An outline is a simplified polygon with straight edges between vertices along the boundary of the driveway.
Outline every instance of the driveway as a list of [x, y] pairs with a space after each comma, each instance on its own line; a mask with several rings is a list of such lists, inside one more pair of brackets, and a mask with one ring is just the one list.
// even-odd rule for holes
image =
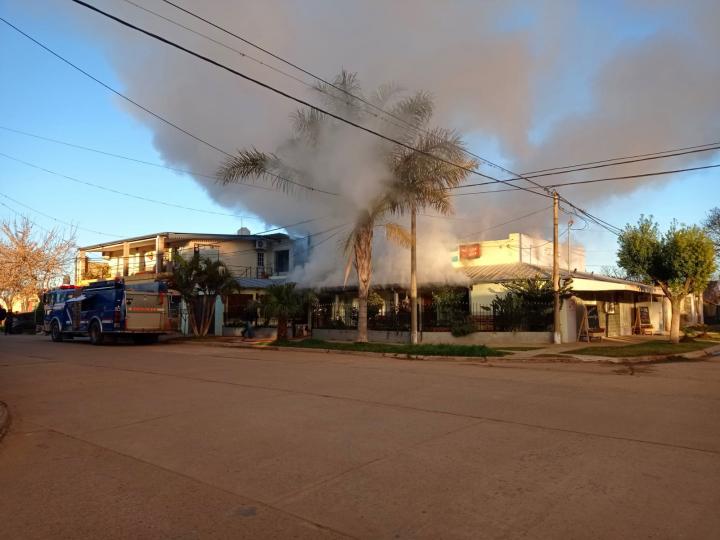
[[184, 344], [94, 347], [84, 342], [57, 343], [35, 336], [0, 336], [0, 399], [9, 404], [13, 424], [0, 446], [0, 537], [5, 538], [549, 538], [720, 538], [720, 360], [637, 367], [632, 373], [621, 366], [492, 362], [487, 364], [432, 361], [412, 361], [312, 352], [264, 351]]

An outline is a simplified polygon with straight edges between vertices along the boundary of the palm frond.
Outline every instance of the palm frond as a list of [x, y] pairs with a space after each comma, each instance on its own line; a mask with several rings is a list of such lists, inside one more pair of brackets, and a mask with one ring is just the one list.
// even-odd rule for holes
[[395, 83], [385, 83], [378, 87], [378, 88], [369, 101], [379, 108], [385, 108], [396, 95], [404, 91], [405, 89]]
[[432, 96], [425, 92], [418, 92], [401, 100], [394, 105], [391, 112], [416, 128], [423, 128], [429, 121], [432, 116], [434, 109], [434, 104]]
[[327, 116], [315, 109], [306, 108], [296, 110], [291, 116], [293, 126], [293, 130], [297, 136], [305, 139], [313, 145], [317, 144], [322, 126], [322, 122]]
[[387, 239], [396, 243], [406, 248], [410, 248], [412, 244], [412, 238], [410, 232], [406, 228], [399, 224], [394, 222], [389, 222], [382, 225], [384, 227]]
[[324, 100], [326, 107], [337, 112], [342, 112], [346, 115], [356, 117], [360, 114], [362, 103], [352, 96], [363, 97], [362, 92], [357, 73], [349, 72], [343, 68], [340, 73], [336, 76], [331, 84], [319, 83], [317, 87], [325, 96]]
[[236, 156], [227, 158], [216, 174], [218, 181], [225, 185], [233, 183], [246, 183], [250, 180], [262, 180], [269, 184], [276, 189], [286, 192], [291, 192], [299, 185], [307, 183], [301, 172], [287, 165], [275, 153], [266, 153], [253, 148], [248, 150], [240, 150]]

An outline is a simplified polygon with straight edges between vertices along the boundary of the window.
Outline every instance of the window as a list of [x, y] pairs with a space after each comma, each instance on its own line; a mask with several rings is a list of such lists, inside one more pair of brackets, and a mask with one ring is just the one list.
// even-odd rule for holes
[[276, 273], [287, 273], [289, 270], [289, 250], [281, 250], [275, 251], [274, 255], [275, 259], [274, 264]]
[[264, 257], [265, 253], [263, 252], [258, 252], [257, 255], [257, 267], [263, 267], [265, 266], [265, 262]]

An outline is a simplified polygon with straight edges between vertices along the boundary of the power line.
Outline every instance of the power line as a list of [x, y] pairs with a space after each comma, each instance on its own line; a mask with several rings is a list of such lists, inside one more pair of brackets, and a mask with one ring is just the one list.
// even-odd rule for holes
[[[140, 164], [166, 169], [172, 171], [210, 179], [217, 180], [216, 176], [186, 169], [173, 167], [136, 158], [103, 150], [61, 140], [0, 125], [0, 129], [10, 132], [57, 144], [66, 146], [133, 162]], [[276, 191], [269, 188], [252, 184], [241, 184], [241, 186], [268, 191]]]
[[[543, 186], [543, 188], [554, 188], [573, 185], [580, 185], [601, 182], [659, 176], [707, 169], [720, 167], [720, 164], [709, 165], [671, 170], [631, 175], [593, 179], [560, 183]], [[502, 192], [518, 191], [520, 187], [513, 187], [509, 188], [503, 188], [495, 190], [487, 190], [474, 192], [458, 193], [453, 194], [452, 196], [460, 196], [480, 194], [486, 194]]]
[[[400, 122], [406, 126], [418, 130], [422, 129], [418, 126], [413, 124], [400, 116], [388, 111], [358, 95], [321, 77], [241, 36], [173, 2], [163, 0], [164, 2], [189, 15], [233, 37], [254, 48], [307, 75], [324, 85], [333, 89], [383, 114]], [[171, 23], [203, 37], [230, 50], [234, 51], [300, 83], [333, 99], [340, 100], [347, 103], [344, 99], [331, 93], [316, 85], [312, 85], [286, 72], [267, 64], [210, 37], [160, 14], [138, 6], [129, 0], [124, 0]], [[365, 109], [366, 112], [376, 118], [387, 121], [378, 115]], [[390, 122], [394, 126], [401, 127], [397, 124]], [[471, 152], [465, 151], [467, 153], [473, 155]], [[481, 160], [480, 156], [474, 156]]]
[[[199, 142], [230, 158], [234, 157], [232, 154], [205, 140], [167, 119], [136, 101], [99, 79], [53, 50], [28, 34], [1, 16], [0, 20], [31, 41], [63, 62], [70, 66], [124, 100], [157, 119], [181, 132]], [[267, 172], [267, 175], [296, 186], [312, 191], [336, 196], [338, 194], [321, 189], [305, 185], [280, 176], [273, 173]], [[86, 8], [97, 9], [90, 6], [86, 4]]]
[[110, 233], [99, 231], [92, 229], [81, 227], [75, 224], [61, 220], [53, 216], [40, 211], [13, 198], [0, 192], [0, 196], [5, 198], [29, 210], [61, 224], [96, 234], [113, 237], [120, 238], [120, 236]]
[[208, 214], [227, 216], [248, 219], [257, 219], [256, 217], [244, 215], [207, 210], [167, 202], [125, 192], [83, 180], [48, 169], [35, 164], [4, 153], [0, 151], [0, 156], [36, 169], [74, 182], [92, 187], [101, 190], [131, 198], [165, 206], [175, 208]]
[[[316, 85], [311, 84], [304, 80], [265, 62], [231, 46], [157, 12], [136, 3], [131, 0], [122, 0], [125, 2], [141, 10], [214, 43], [243, 57], [297, 82], [312, 90], [322, 94], [334, 100], [347, 103], [347, 100], [337, 95], [331, 93]], [[382, 111], [391, 116], [396, 118], [410, 127], [417, 128], [399, 117], [378, 107], [365, 99], [349, 92], [342, 88], [315, 77], [316, 79], [320, 80], [325, 84], [369, 105], [369, 106]], [[363, 108], [363, 110], [368, 114], [380, 120], [387, 122], [396, 127], [402, 127], [382, 117]], [[230, 32], [224, 29], [222, 31]]]
[[[636, 159], [621, 161], [590, 166], [573, 168], [566, 170], [555, 172], [548, 172], [540, 174], [526, 174], [523, 178], [535, 178], [547, 176], [552, 176], [587, 170], [602, 168], [645, 161], [673, 157], [695, 153], [716, 150], [720, 149], [720, 146], [710, 146], [712, 147], [672, 153], [666, 153], [663, 155], [655, 155], [651, 157], [647, 157]], [[481, 182], [483, 183], [468, 184], [448, 189], [456, 189], [472, 187], [476, 187], [493, 184], [493, 182]], [[522, 178], [507, 180], [509, 182], [519, 180]], [[619, 160], [624, 158], [615, 158]]]
[[[713, 150], [711, 149], [704, 149], [704, 147], [711, 146], [716, 146], [720, 145], [720, 141], [709, 143], [654, 152], [649, 153], [632, 155], [613, 158], [570, 165], [542, 169], [525, 173], [524, 174], [530, 176], [545, 172], [571, 168], [582, 167], [588, 165], [592, 165], [617, 161], [620, 160], [626, 160], [651, 156], [655, 156], [659, 154], [667, 154], [677, 152], [682, 152], [688, 150], [701, 149], [697, 151]], [[671, 157], [669, 156], [658, 156], [661, 157]], [[674, 155], [681, 155], [679, 154], [671, 154]]]
[[[81, 0], [71, 0], [75, 3], [104, 16], [120, 24], [188, 54], [226, 71], [272, 92], [346, 124], [366, 132], [382, 139], [449, 165], [479, 176], [501, 183], [507, 183], [507, 181], [497, 179], [471, 168], [453, 162], [398, 140], [317, 106], [281, 90], [201, 54], [159, 35], [139, 27], [121, 18], [106, 12]], [[551, 196], [535, 192], [525, 188], [521, 188], [535, 194], [550, 198]]]
[[[497, 182], [509, 185], [507, 180], [500, 180], [484, 174], [476, 170], [449, 161], [387, 136], [375, 130], [366, 127], [316, 106], [260, 81], [180, 45], [159, 35], [148, 31], [120, 18], [103, 11], [80, 0], [72, 0], [76, 3], [94, 11], [123, 25], [146, 35], [202, 60], [291, 100], [357, 128], [413, 151], [468, 172]], [[162, 0], [188, 14], [201, 20], [253, 46], [258, 46], [221, 27], [168, 0]], [[604, 227], [610, 224], [574, 205], [562, 196], [562, 200], [594, 221]], [[483, 161], [509, 173], [515, 176], [519, 176], [528, 182], [544, 189], [541, 185], [532, 180], [512, 172], [498, 165], [483, 159]], [[260, 49], [282, 61], [287, 63], [309, 75], [314, 76], [300, 67], [290, 63], [264, 49]], [[527, 188], [519, 188], [551, 199], [552, 195], [539, 193]]]
[[634, 159], [630, 160], [618, 161], [613, 163], [599, 164], [590, 166], [578, 167], [571, 169], [558, 172], [549, 172], [527, 176], [529, 178], [536, 178], [546, 176], [551, 176], [575, 172], [601, 168], [646, 161], [673, 157], [691, 154], [701, 152], [711, 151], [720, 149], [720, 146], [710, 146], [712, 147], [685, 151]]
[[[323, 84], [336, 90], [345, 95], [361, 102], [375, 110], [392, 118], [413, 129], [427, 133], [421, 126], [413, 124], [400, 116], [377, 105], [315, 74], [304, 68], [229, 30], [169, 0], [161, 0], [167, 4], [225, 33], [297, 70], [304, 74], [309, 76]], [[466, 149], [462, 149], [463, 153], [467, 154], [492, 167], [501, 169], [500, 166]], [[203, 37], [207, 36], [172, 20], [149, 10], [145, 10]], [[337, 98], [332, 94], [324, 91], [316, 86], [310, 87], [332, 98]], [[273, 67], [267, 66], [296, 80], [294, 76], [278, 70]], [[211, 38], [207, 38], [225, 47], [234, 50], [236, 50]], [[378, 115], [370, 113], [376, 118], [381, 119]], [[129, 0], [124, 0], [127, 2], [135, 4]]]
[[1, 201], [0, 200], [0, 205], [4, 207], [17, 216], [28, 220], [30, 223], [49, 234], [53, 233], [51, 230], [44, 227], [40, 225], [23, 214], [14, 209]]
[[552, 206], [547, 206], [532, 212], [498, 224], [489, 227], [462, 237], [460, 238], [463, 239], [478, 235], [491, 230], [495, 229], [526, 218], [540, 213], [548, 210], [552, 208]]
[[[193, 12], [169, 0], [164, 0], [162, 1], [189, 15], [229, 35], [234, 37], [247, 44], [298, 70], [303, 73], [310, 76], [335, 89], [349, 96], [361, 101], [374, 108], [382, 112], [399, 120], [414, 129], [422, 129], [418, 126], [414, 126], [403, 119], [369, 102], [368, 102], [361, 97], [351, 93], [346, 90], [331, 83], [303, 68], [295, 64], [244, 38], [235, 33], [228, 30], [205, 18], [200, 16]], [[463, 150], [464, 153], [474, 156], [482, 162], [513, 175], [514, 176], [519, 179], [523, 179], [529, 183], [541, 188], [542, 186], [525, 176], [513, 172], [493, 162], [466, 150]], [[589, 213], [585, 210], [574, 205], [569, 201], [563, 197], [560, 198], [574, 208], [588, 216], [591, 219], [601, 225], [608, 223]], [[463, 169], [478, 175], [492, 180], [493, 182], [509, 184], [512, 180], [500, 180], [467, 168], [461, 167]], [[150, 34], [128, 23], [124, 24], [149, 35]], [[168, 41], [158, 36], [152, 36], [169, 44]], [[447, 163], [450, 163], [428, 153], [424, 153]], [[117, 17], [113, 17], [112, 15], [104, 14], [120, 22]], [[83, 5], [85, 3], [78, 0], [72, 0]], [[318, 108], [314, 108], [318, 111], [328, 113]], [[552, 196], [548, 193], [547, 195], [543, 195], [549, 198]], [[374, 133], [384, 138], [382, 134]], [[526, 189], [527, 191], [532, 193], [532, 191]], [[96, 9], [94, 10], [103, 13]], [[173, 45], [180, 47], [176, 44]], [[541, 193], [535, 193], [541, 195]]]
[[[309, 234], [303, 237], [298, 238], [294, 240], [305, 240], [314, 236], [318, 236], [347, 226], [349, 223], [342, 223], [344, 224], [337, 225], [325, 230]], [[247, 249], [232, 251], [218, 252], [224, 255], [233, 254], [237, 254], [250, 252], [254, 252], [256, 251], [256, 248]], [[289, 225], [285, 227], [290, 227], [293, 225]], [[263, 234], [262, 232], [257, 234]]]

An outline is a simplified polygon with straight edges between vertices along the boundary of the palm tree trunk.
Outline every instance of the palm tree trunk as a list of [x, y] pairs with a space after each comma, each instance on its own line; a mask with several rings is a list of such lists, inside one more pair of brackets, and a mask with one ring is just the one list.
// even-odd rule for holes
[[283, 315], [278, 315], [277, 332], [277, 341], [283, 341], [287, 340], [287, 317]]
[[203, 311], [204, 317], [202, 329], [202, 335], [205, 336], [209, 333], [209, 328], [213, 321], [214, 316], [215, 312], [215, 301], [216, 299], [214, 295], [206, 295], [204, 298], [204, 307]]
[[195, 298], [192, 299], [186, 302], [186, 306], [188, 318], [189, 325], [193, 335], [198, 336], [200, 335], [199, 327], [198, 326], [196, 316], [196, 305]]
[[414, 204], [411, 209], [411, 245], [410, 249], [411, 259], [410, 282], [410, 307], [411, 311], [410, 324], [410, 340], [411, 344], [418, 344], [418, 324], [417, 301], [417, 278], [416, 274], [417, 270], [416, 235], [416, 208]]
[[358, 329], [357, 342], [368, 342], [367, 313], [367, 303], [370, 287], [373, 231], [373, 224], [372, 222], [363, 226], [356, 236], [354, 248], [356, 269], [358, 276]]

